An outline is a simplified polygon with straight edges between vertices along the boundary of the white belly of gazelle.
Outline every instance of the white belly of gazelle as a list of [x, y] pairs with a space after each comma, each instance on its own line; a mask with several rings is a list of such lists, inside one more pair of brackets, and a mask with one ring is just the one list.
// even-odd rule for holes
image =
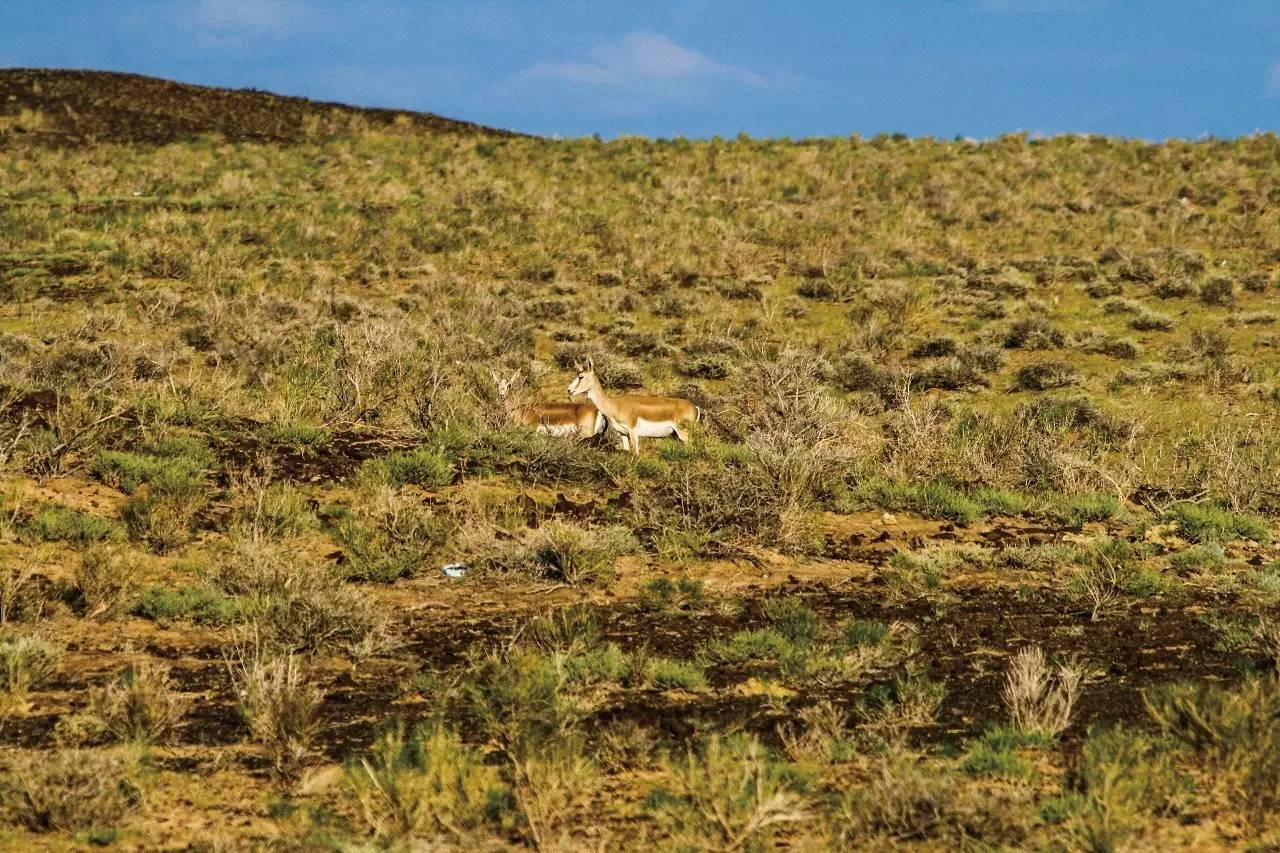
[[673, 425], [668, 421], [660, 421], [656, 422], [639, 419], [633, 430], [638, 436], [648, 438], [665, 437], [673, 434]]

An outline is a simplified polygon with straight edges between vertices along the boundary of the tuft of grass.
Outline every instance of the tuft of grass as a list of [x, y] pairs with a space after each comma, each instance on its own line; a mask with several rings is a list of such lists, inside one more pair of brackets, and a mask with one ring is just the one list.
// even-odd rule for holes
[[779, 830], [784, 826], [805, 821], [809, 816], [792, 774], [771, 756], [757, 738], [712, 736], [702, 743], [697, 750], [690, 749], [684, 759], [667, 766], [672, 788], [656, 791], [649, 797], [649, 808], [656, 822], [678, 848], [727, 850], [768, 849]]
[[129, 611], [143, 618], [162, 623], [180, 620], [189, 620], [198, 624], [228, 625], [238, 620], [241, 613], [241, 604], [235, 599], [211, 589], [201, 587], [181, 586], [176, 588], [154, 585], [145, 589]]
[[1048, 511], [1070, 527], [1080, 527], [1087, 523], [1107, 520], [1118, 515], [1122, 508], [1120, 501], [1113, 495], [1099, 493], [1055, 496], [1048, 501]]
[[641, 607], [650, 611], [661, 612], [671, 610], [693, 610], [701, 606], [705, 598], [702, 581], [686, 578], [679, 578], [676, 582], [664, 577], [650, 579], [644, 584], [640, 593]]
[[147, 745], [168, 742], [173, 736], [190, 702], [174, 690], [167, 668], [148, 659], [124, 669], [112, 683], [90, 694], [89, 713], [103, 730], [119, 741]]
[[8, 823], [36, 832], [59, 832], [88, 830], [116, 825], [140, 803], [143, 791], [142, 769], [135, 755], [127, 752], [109, 752], [100, 750], [60, 749], [18, 754], [9, 760], [7, 770], [0, 778], [0, 811]]
[[278, 773], [290, 775], [310, 752], [312, 742], [319, 730], [318, 710], [323, 698], [323, 691], [313, 683], [301, 660], [293, 655], [268, 657], [256, 649], [241, 654], [239, 661], [229, 664], [234, 686], [241, 703], [241, 710], [253, 739], [263, 746]]
[[705, 687], [707, 683], [703, 668], [694, 662], [673, 660], [664, 658], [651, 658], [646, 662], [645, 679], [648, 686], [662, 690], [673, 689], [696, 691]]
[[382, 733], [367, 756], [346, 766], [344, 788], [376, 840], [383, 844], [422, 842], [447, 838], [461, 840], [486, 824], [494, 803], [508, 796], [495, 768], [487, 766], [478, 752], [462, 743], [456, 731], [440, 725], [422, 725], [407, 735], [402, 723]]
[[1199, 504], [1186, 502], [1176, 504], [1165, 512], [1164, 517], [1176, 524], [1182, 535], [1194, 542], [1201, 543], [1218, 543], [1244, 539], [1260, 542], [1269, 542], [1270, 533], [1266, 523], [1257, 517], [1236, 513], [1219, 506], [1207, 503]]
[[454, 471], [450, 460], [433, 447], [422, 447], [412, 451], [392, 454], [366, 461], [360, 470], [360, 480], [383, 485], [400, 486], [411, 484], [431, 489], [446, 486], [453, 482]]
[[120, 531], [117, 522], [94, 514], [55, 504], [43, 504], [33, 515], [27, 524], [27, 530], [43, 541], [67, 541], [79, 545], [96, 543], [116, 537]]
[[29, 692], [42, 686], [61, 670], [65, 647], [58, 642], [33, 634], [21, 634], [11, 633], [0, 639], [0, 687], [8, 693], [11, 700], [22, 704]]

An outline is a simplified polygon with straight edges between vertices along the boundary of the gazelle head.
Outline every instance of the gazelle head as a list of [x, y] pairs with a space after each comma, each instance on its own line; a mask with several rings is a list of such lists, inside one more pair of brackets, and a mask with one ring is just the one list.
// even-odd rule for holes
[[578, 365], [579, 372], [568, 387], [568, 393], [570, 397], [586, 394], [599, 387], [599, 383], [594, 371], [593, 361], [588, 361], [586, 365]]
[[521, 379], [521, 372], [517, 369], [508, 377], [501, 376], [496, 370], [490, 369], [489, 374], [494, 384], [494, 387], [499, 401], [506, 403], [510, 402], [513, 389], [519, 386]]

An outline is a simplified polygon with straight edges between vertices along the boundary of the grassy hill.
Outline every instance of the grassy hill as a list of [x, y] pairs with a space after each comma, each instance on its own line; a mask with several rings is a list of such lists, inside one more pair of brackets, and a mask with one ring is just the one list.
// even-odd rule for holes
[[[9, 131], [0, 154], [0, 650], [5, 660], [0, 817], [14, 846], [112, 841], [144, 849], [205, 843], [316, 848], [358, 843], [557, 847], [919, 847], [1212, 848], [1277, 837], [1277, 660], [1280, 349], [1275, 303], [1280, 262], [1280, 144], [1274, 136], [1159, 144], [1091, 137], [949, 141], [897, 138], [557, 141], [471, 132], [413, 133], [389, 118], [314, 136], [250, 123], [157, 148], [161, 133], [52, 151], [36, 133]], [[586, 358], [609, 389], [687, 394], [708, 413], [688, 445], [655, 438], [636, 459], [607, 438], [577, 443], [535, 434], [512, 422], [511, 403], [559, 399]], [[524, 382], [504, 401], [495, 380], [519, 370]]]
[[21, 142], [65, 146], [78, 146], [111, 143], [167, 144], [197, 136], [216, 134], [226, 140], [287, 144], [368, 129], [396, 128], [404, 132], [458, 133], [499, 137], [512, 133], [416, 111], [366, 108], [279, 95], [254, 89], [226, 89], [188, 84], [134, 74], [76, 70], [13, 68], [0, 70], [0, 146]]

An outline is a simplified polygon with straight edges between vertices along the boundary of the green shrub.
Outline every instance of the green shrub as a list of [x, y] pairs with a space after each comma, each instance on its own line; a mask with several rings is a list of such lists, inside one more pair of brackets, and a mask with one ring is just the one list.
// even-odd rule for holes
[[626, 656], [615, 643], [607, 643], [566, 657], [564, 663], [567, 681], [572, 684], [582, 684], [617, 683], [626, 678], [631, 672], [631, 666]]
[[361, 468], [361, 479], [368, 482], [397, 486], [412, 484], [428, 488], [440, 488], [453, 482], [454, 472], [450, 461], [437, 450], [430, 447], [422, 447], [412, 451], [390, 454], [384, 457], [368, 460]]
[[1121, 504], [1114, 495], [1095, 493], [1088, 494], [1060, 496], [1050, 501], [1049, 506], [1050, 513], [1071, 527], [1080, 527], [1086, 523], [1105, 520], [1116, 516], [1121, 510]]
[[447, 838], [461, 841], [485, 823], [494, 803], [508, 796], [495, 768], [486, 766], [481, 755], [461, 742], [457, 733], [442, 726], [420, 726], [407, 736], [401, 724], [380, 735], [367, 757], [347, 765], [344, 786], [374, 838], [383, 843], [423, 842]]
[[567, 689], [566, 675], [561, 658], [555, 655], [546, 656], [529, 649], [515, 648], [504, 653], [492, 652], [472, 660], [460, 688], [465, 711], [480, 733], [495, 740], [511, 755], [517, 755], [560, 738], [575, 728], [580, 720], [582, 711]]
[[821, 625], [820, 619], [814, 611], [797, 598], [788, 597], [767, 600], [762, 609], [765, 616], [771, 623], [772, 628], [793, 644], [801, 645], [811, 643], [817, 638]]
[[1030, 762], [1018, 754], [1018, 749], [1045, 748], [1053, 745], [1053, 739], [1039, 732], [1025, 732], [1011, 727], [999, 726], [988, 729], [978, 738], [969, 740], [965, 747], [965, 753], [960, 766], [964, 772], [974, 776], [984, 776], [1015, 780], [1027, 780], [1033, 776], [1034, 771]]
[[144, 590], [130, 611], [135, 615], [161, 623], [186, 619], [200, 624], [219, 625], [229, 625], [240, 617], [241, 605], [237, 600], [210, 589], [186, 586], [176, 588], [154, 585]]
[[1169, 557], [1169, 564], [1174, 570], [1182, 572], [1193, 571], [1215, 571], [1224, 567], [1226, 563], [1225, 553], [1221, 545], [1216, 542], [1210, 542], [1192, 546]]
[[692, 661], [681, 661], [662, 658], [652, 658], [647, 663], [645, 671], [646, 684], [657, 689], [676, 689], [690, 691], [700, 690], [707, 685], [704, 669]]
[[1271, 538], [1266, 523], [1253, 516], [1238, 514], [1212, 504], [1197, 504], [1185, 502], [1173, 505], [1163, 516], [1177, 525], [1180, 532], [1193, 542], [1202, 543], [1225, 542], [1241, 539], [1265, 542]]
[[856, 618], [851, 620], [844, 626], [843, 635], [846, 643], [853, 647], [876, 646], [881, 644], [888, 638], [890, 631], [889, 627], [881, 622]]
[[84, 545], [103, 541], [115, 536], [119, 528], [114, 521], [94, 514], [54, 504], [45, 504], [39, 508], [29, 521], [27, 527], [34, 535], [45, 541], [68, 541], [80, 545]]
[[675, 581], [663, 577], [650, 579], [642, 586], [640, 594], [640, 604], [643, 609], [658, 612], [674, 609], [683, 610], [695, 609], [701, 606], [704, 597], [703, 582], [685, 577]]
[[198, 515], [209, 503], [209, 486], [201, 469], [166, 463], [152, 471], [147, 487], [134, 490], [122, 508], [121, 513], [131, 537], [148, 545], [155, 551], [163, 553], [174, 549], [190, 541]]
[[785, 825], [801, 822], [809, 818], [791, 772], [771, 757], [756, 738], [735, 737], [725, 738], [713, 735], [668, 769], [673, 790], [656, 792], [650, 796], [649, 808], [659, 826], [679, 849], [736, 850], [742, 849], [759, 850], [769, 849], [778, 830]]
[[713, 640], [707, 647], [707, 653], [712, 659], [728, 663], [734, 663], [756, 660], [778, 661], [787, 659], [797, 654], [796, 646], [779, 632], [772, 629], [747, 629], [738, 632], [726, 639]]

